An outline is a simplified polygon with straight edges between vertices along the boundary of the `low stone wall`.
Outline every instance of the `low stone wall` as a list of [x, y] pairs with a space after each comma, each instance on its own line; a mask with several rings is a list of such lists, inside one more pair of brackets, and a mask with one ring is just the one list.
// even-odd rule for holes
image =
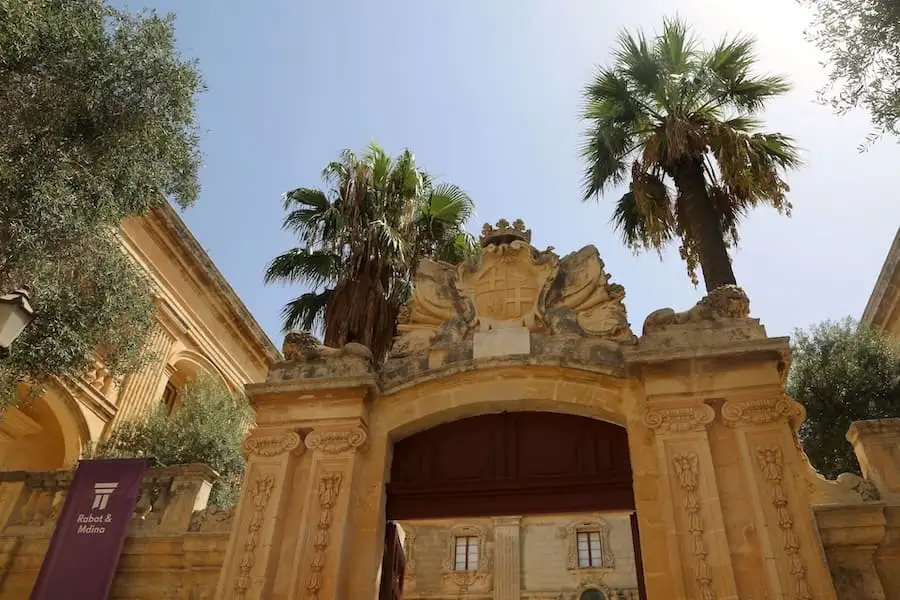
[[[212, 600], [223, 561], [233, 516], [233, 510], [220, 510], [207, 506], [209, 490], [216, 477], [216, 473], [204, 465], [183, 465], [149, 470], [144, 478], [141, 493], [119, 564], [110, 598], [124, 600], [170, 599], [175, 600]], [[0, 472], [0, 600], [21, 600], [29, 596], [47, 550], [55, 522], [64, 501], [72, 475], [70, 471], [45, 473]]]

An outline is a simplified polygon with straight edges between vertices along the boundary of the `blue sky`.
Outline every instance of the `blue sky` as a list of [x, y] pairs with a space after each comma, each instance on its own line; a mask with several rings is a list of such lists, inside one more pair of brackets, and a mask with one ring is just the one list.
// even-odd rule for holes
[[622, 246], [608, 222], [616, 192], [596, 203], [580, 203], [581, 165], [577, 150], [583, 125], [579, 120], [581, 90], [597, 65], [606, 63], [620, 28], [657, 28], [664, 16], [678, 14], [693, 24], [698, 34], [712, 41], [727, 32], [749, 32], [758, 37], [761, 68], [789, 76], [796, 86], [791, 95], [772, 103], [765, 116], [770, 128], [793, 136], [804, 149], [805, 168], [790, 176], [794, 216], [789, 220], [763, 208], [747, 219], [734, 261], [736, 276], [751, 298], [752, 312], [777, 336], [824, 319], [861, 314], [900, 220], [900, 204], [896, 196], [900, 145], [888, 139], [862, 155], [856, 149], [870, 129], [865, 113], [839, 117], [815, 103], [815, 91], [826, 79], [819, 54], [802, 36], [809, 17], [793, 0], [761, 0], [740, 4], [715, 0], [489, 0], [259, 0], [129, 0], [115, 4], [176, 12], [179, 42], [185, 54], [198, 59], [209, 90], [198, 101], [205, 159], [200, 202], [182, 215], [199, 240], [273, 340], [280, 343], [280, 309], [302, 289], [262, 285], [262, 274], [269, 259], [293, 245], [292, 237], [280, 230], [282, 192], [297, 186], [319, 186], [321, 168], [345, 147], [359, 149], [375, 138], [392, 153], [411, 147], [420, 165], [467, 190], [477, 203], [478, 216], [469, 228], [476, 233], [483, 222], [522, 217], [533, 230], [535, 246], [553, 245], [561, 255], [587, 244], [596, 244], [615, 282], [625, 285], [630, 322], [637, 333], [647, 313], [664, 306], [686, 309], [703, 294], [692, 286], [674, 248], [660, 261], [654, 254], [635, 256]]

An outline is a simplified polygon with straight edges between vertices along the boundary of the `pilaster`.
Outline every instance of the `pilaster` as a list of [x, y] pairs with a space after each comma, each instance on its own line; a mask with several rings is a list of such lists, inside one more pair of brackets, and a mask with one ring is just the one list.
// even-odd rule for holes
[[118, 395], [118, 409], [112, 423], [113, 428], [120, 423], [134, 418], [144, 413], [159, 400], [159, 389], [163, 382], [163, 378], [166, 362], [176, 341], [171, 335], [158, 321], [149, 337], [147, 345], [148, 362], [142, 366], [140, 370], [127, 376], [124, 381]]
[[247, 456], [247, 466], [222, 571], [219, 580], [216, 593], [217, 600], [262, 600], [270, 597], [278, 564], [277, 557], [285, 513], [291, 488], [294, 465], [305, 449], [299, 434], [290, 429], [265, 427], [254, 430], [244, 443], [244, 450]]
[[306, 436], [305, 445], [311, 453], [311, 462], [303, 509], [304, 516], [292, 571], [295, 575], [291, 587], [294, 597], [305, 597], [311, 600], [338, 600], [345, 597], [344, 590], [347, 572], [351, 567], [344, 548], [352, 541], [353, 533], [350, 499], [353, 493], [358, 451], [364, 450], [368, 437], [367, 427], [361, 419], [339, 423], [332, 423], [316, 428]]
[[493, 563], [494, 567], [493, 580], [493, 600], [519, 600], [521, 596], [521, 550], [520, 527], [521, 517], [520, 516], [493, 518], [494, 542]]
[[663, 506], [663, 518], [667, 525], [667, 543], [670, 554], [679, 568], [671, 573], [672, 597], [696, 600], [737, 600], [738, 596], [711, 451], [707, 428], [716, 417], [714, 409], [700, 398], [648, 400], [648, 409], [644, 417], [645, 424], [651, 431], [660, 473], [660, 501]]
[[847, 440], [852, 444], [864, 476], [874, 483], [885, 503], [900, 503], [900, 418], [860, 421], [852, 423], [847, 434]]
[[803, 600], [833, 600], [836, 596], [810, 503], [809, 491], [804, 484], [803, 465], [795, 431], [804, 417], [803, 407], [782, 394], [781, 390], [772, 389], [767, 392], [746, 393], [732, 396], [721, 406], [722, 423], [732, 431], [737, 442], [742, 466], [745, 498], [742, 503], [751, 505], [753, 522], [745, 528], [752, 533], [760, 560], [767, 591], [771, 596]]

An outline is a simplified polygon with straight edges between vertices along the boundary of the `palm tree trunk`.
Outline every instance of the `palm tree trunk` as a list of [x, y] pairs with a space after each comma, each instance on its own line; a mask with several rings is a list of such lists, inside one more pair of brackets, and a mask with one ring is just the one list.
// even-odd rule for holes
[[684, 210], [683, 221], [691, 236], [697, 243], [700, 264], [707, 292], [710, 292], [724, 285], [737, 285], [721, 226], [720, 219], [707, 192], [702, 163], [696, 160], [681, 163], [672, 173], [675, 184], [682, 199]]

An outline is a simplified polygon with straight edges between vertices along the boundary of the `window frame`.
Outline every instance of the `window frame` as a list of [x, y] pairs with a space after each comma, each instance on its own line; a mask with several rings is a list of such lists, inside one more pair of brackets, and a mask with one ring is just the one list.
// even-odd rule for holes
[[[615, 568], [615, 559], [611, 549], [609, 537], [610, 527], [608, 523], [600, 518], [596, 517], [589, 520], [580, 520], [571, 522], [564, 530], [568, 548], [568, 569], [582, 571], [610, 570]], [[597, 534], [599, 541], [599, 560], [594, 564], [587, 566], [581, 566], [578, 538], [580, 534]]]

